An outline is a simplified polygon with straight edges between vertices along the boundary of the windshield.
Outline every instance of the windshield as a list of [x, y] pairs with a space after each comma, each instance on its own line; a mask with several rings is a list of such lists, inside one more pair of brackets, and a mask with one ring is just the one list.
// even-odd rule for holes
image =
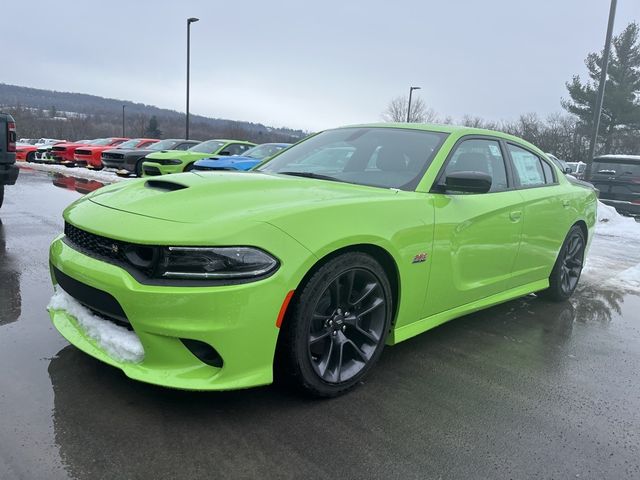
[[201, 143], [195, 146], [188, 149], [188, 151], [201, 153], [205, 153], [212, 154], [218, 151], [225, 143], [215, 140], [210, 140]]
[[139, 139], [132, 139], [122, 143], [117, 147], [120, 148], [124, 148], [122, 149], [129, 148], [135, 148], [136, 146], [140, 141]]
[[593, 174], [598, 174], [618, 176], [640, 176], [640, 162], [633, 163], [629, 162], [630, 163], [612, 160], [614, 161], [594, 161], [593, 163], [592, 170]]
[[111, 144], [113, 140], [110, 138], [105, 138], [103, 139], [99, 139], [91, 142], [91, 145], [98, 146], [106, 146]]
[[157, 151], [164, 150], [170, 150], [179, 142], [175, 140], [162, 140], [146, 147], [145, 148], [145, 149]]
[[263, 144], [252, 148], [246, 151], [242, 156], [260, 160], [271, 156], [287, 147], [289, 145]]
[[256, 169], [259, 171], [302, 176], [313, 176], [350, 183], [388, 188], [414, 190], [448, 134], [429, 131], [408, 129], [375, 127], [364, 128], [348, 128], [326, 131], [312, 137], [292, 147]]

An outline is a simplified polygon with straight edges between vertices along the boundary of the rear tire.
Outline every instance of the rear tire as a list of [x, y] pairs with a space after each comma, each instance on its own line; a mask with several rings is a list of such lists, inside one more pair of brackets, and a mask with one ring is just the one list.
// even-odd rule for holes
[[30, 163], [33, 163], [35, 160], [35, 152], [29, 152], [26, 157], [26, 161]]
[[0, 184], [0, 208], [2, 207], [4, 196], [4, 185], [2, 184]]
[[539, 296], [552, 301], [564, 301], [571, 297], [575, 290], [578, 284], [584, 262], [584, 256], [586, 245], [586, 239], [582, 229], [578, 225], [574, 225], [570, 230], [561, 248], [549, 278], [549, 288], [538, 293]]
[[308, 394], [318, 397], [333, 397], [343, 394], [358, 384], [376, 362], [381, 354], [390, 328], [393, 309], [390, 283], [383, 268], [375, 259], [366, 254], [358, 252], [348, 252], [333, 258], [319, 268], [298, 291], [291, 305], [280, 334], [277, 356], [277, 379], [287, 381]]

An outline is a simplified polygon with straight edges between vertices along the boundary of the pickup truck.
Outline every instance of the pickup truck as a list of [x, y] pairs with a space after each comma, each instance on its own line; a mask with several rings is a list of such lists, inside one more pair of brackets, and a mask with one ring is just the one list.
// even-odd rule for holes
[[0, 207], [2, 206], [4, 195], [4, 185], [14, 185], [18, 176], [18, 167], [15, 166], [16, 156], [16, 133], [15, 122], [12, 116], [0, 112]]

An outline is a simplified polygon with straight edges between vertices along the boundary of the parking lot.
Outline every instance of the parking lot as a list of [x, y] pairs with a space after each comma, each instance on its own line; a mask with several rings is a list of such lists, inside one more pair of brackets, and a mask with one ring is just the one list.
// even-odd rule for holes
[[62, 231], [61, 211], [81, 194], [55, 185], [51, 174], [23, 169], [19, 182], [7, 195], [1, 216], [0, 243], [0, 478], [228, 478], [268, 476], [283, 478], [640, 478], [640, 266], [640, 240], [600, 234], [594, 240], [579, 291], [568, 303], [550, 304], [529, 296], [451, 322], [432, 331], [385, 350], [378, 367], [360, 388], [335, 400], [311, 400], [277, 386], [223, 393], [199, 393], [167, 390], [128, 380], [120, 371], [96, 361], [68, 344], [52, 327], [45, 308], [52, 293], [47, 262], [49, 242]]

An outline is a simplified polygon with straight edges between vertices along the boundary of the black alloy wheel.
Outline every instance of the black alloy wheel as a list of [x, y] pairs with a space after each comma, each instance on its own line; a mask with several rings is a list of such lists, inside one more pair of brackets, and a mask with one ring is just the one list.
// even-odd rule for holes
[[586, 247], [586, 241], [585, 236], [580, 226], [574, 225], [570, 230], [560, 250], [553, 269], [549, 278], [549, 288], [539, 293], [540, 296], [556, 301], [563, 301], [569, 298], [574, 292], [577, 287], [583, 267]]
[[321, 267], [300, 289], [289, 308], [290, 312], [283, 325], [278, 347], [278, 363], [283, 364], [286, 377], [307, 392], [319, 397], [330, 397], [342, 394], [357, 384], [380, 356], [390, 327], [392, 314], [392, 299], [390, 283], [384, 270], [372, 256], [358, 252], [349, 252], [333, 258]]

